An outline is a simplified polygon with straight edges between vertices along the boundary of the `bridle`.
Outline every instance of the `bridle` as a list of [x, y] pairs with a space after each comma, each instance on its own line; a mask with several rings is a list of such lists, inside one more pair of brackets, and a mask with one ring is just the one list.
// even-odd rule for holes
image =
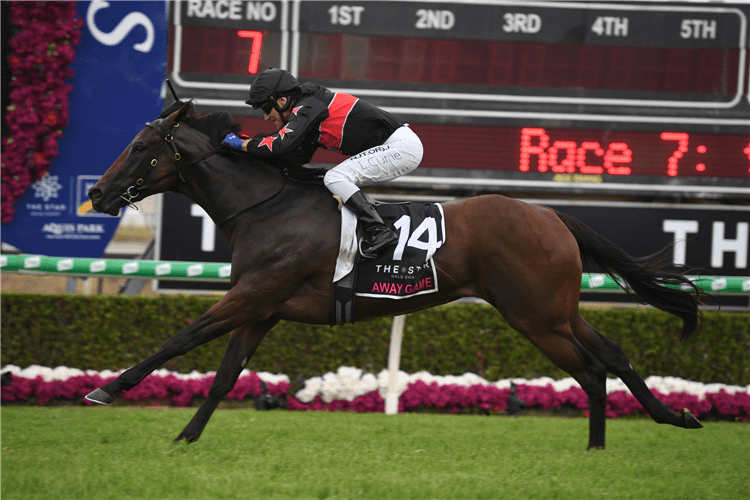
[[[140, 194], [141, 191], [145, 191], [167, 178], [173, 175], [179, 175], [180, 179], [184, 182], [181, 171], [215, 154], [221, 150], [222, 146], [217, 147], [205, 153], [182, 165], [179, 164], [181, 156], [174, 141], [174, 134], [180, 124], [176, 122], [172, 127], [169, 133], [162, 132], [152, 121], [144, 124], [157, 132], [164, 138], [164, 142], [154, 158], [151, 160], [144, 173], [124, 192], [119, 195], [122, 199], [126, 201], [131, 208], [138, 209], [133, 202]], [[167, 144], [172, 147], [174, 154], [174, 158], [178, 165], [174, 170], [158, 178], [154, 181], [144, 186], [144, 178], [152, 168], [157, 166], [159, 158]]]
[[[132, 185], [119, 195], [133, 209], [138, 210], [138, 207], [132, 202], [140, 195], [141, 191], [145, 191], [167, 178], [173, 175], [178, 175], [183, 183], [186, 182], [181, 172], [185, 169], [198, 163], [222, 150], [226, 146], [219, 146], [204, 153], [194, 158], [190, 161], [184, 164], [180, 165], [181, 157], [174, 140], [174, 135], [179, 126], [179, 122], [174, 124], [168, 133], [163, 132], [152, 122], [145, 123], [145, 125], [156, 131], [163, 137], [165, 141], [159, 149], [156, 155], [150, 162], [143, 174], [136, 180], [134, 185]], [[144, 185], [144, 178], [152, 168], [157, 166], [159, 158], [167, 145], [171, 146], [174, 153], [174, 158], [177, 163], [177, 167], [173, 170], [163, 175], [146, 185]], [[280, 189], [270, 197], [238, 211], [232, 214], [221, 221], [216, 225], [220, 228], [227, 222], [237, 216], [269, 201], [277, 196], [284, 190], [288, 176], [288, 172], [284, 168], [283, 177], [283, 183]]]

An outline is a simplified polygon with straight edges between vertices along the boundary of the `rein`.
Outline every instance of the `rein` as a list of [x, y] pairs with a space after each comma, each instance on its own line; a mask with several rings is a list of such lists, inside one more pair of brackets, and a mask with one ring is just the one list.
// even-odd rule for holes
[[223, 225], [232, 219], [241, 214], [251, 210], [270, 201], [280, 194], [284, 190], [286, 186], [287, 180], [289, 177], [287, 170], [285, 169], [283, 173], [283, 182], [281, 188], [275, 193], [269, 197], [248, 207], [242, 209], [232, 214], [225, 218], [216, 226], [221, 229]]
[[[165, 134], [150, 121], [147, 126], [157, 131], [165, 140], [155, 157], [150, 163], [151, 168], [155, 167], [158, 163], [158, 159], [165, 147], [170, 144], [174, 152], [174, 159], [178, 162], [178, 166], [172, 171], [158, 178], [152, 182], [144, 186], [144, 177], [150, 169], [149, 167], [144, 174], [136, 180], [135, 184], [128, 187], [124, 193], [120, 194], [120, 198], [126, 201], [131, 208], [138, 210], [138, 208], [132, 201], [138, 197], [141, 191], [145, 191], [157, 184], [161, 181], [173, 175], [179, 175], [180, 179], [185, 182], [181, 172], [185, 169], [198, 163], [222, 150], [224, 146], [219, 146], [211, 150], [196, 157], [187, 163], [180, 165], [181, 156], [174, 141], [174, 134], [180, 123], [176, 123], [169, 132]], [[276, 197], [285, 189], [289, 174], [287, 169], [283, 170], [283, 182], [278, 191], [269, 197], [248, 207], [242, 209], [230, 215], [216, 225], [219, 229], [230, 220], [240, 215], [268, 202]]]

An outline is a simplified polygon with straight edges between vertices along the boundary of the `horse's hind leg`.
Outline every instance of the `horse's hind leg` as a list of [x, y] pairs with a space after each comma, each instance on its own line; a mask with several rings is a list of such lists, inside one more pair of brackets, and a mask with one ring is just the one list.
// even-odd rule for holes
[[177, 442], [183, 439], [190, 443], [195, 441], [199, 438], [209, 419], [223, 397], [232, 390], [243, 369], [254, 353], [267, 332], [279, 321], [274, 318], [259, 323], [241, 327], [232, 332], [224, 357], [216, 374], [207, 397], [203, 402], [197, 412], [185, 428], [174, 441]]
[[[580, 285], [580, 275], [574, 267], [571, 279], [559, 276], [527, 285], [525, 291], [514, 288], [512, 293], [505, 287], [493, 286], [484, 298], [497, 308], [513, 329], [522, 334], [558, 367], [566, 372], [578, 382], [589, 398], [589, 436], [588, 449], [603, 449], [605, 444], [606, 390], [606, 367], [575, 338], [570, 320], [576, 312]], [[485, 272], [490, 282], [502, 282], [502, 278], [494, 279], [492, 273]], [[523, 282], [524, 276], [519, 275], [516, 280], [509, 283]]]
[[538, 348], [558, 367], [572, 376], [580, 385], [587, 395], [589, 400], [589, 441], [587, 449], [603, 449], [605, 445], [606, 405], [606, 367], [574, 339], [569, 323], [553, 327], [520, 325], [515, 328], [523, 334]]
[[576, 313], [571, 324], [576, 339], [604, 365], [608, 371], [621, 379], [656, 423], [667, 423], [684, 428], [702, 428], [701, 424], [688, 410], [684, 409], [679, 413], [674, 412], [664, 403], [654, 396], [641, 377], [632, 365], [619, 344], [607, 338], [584, 320], [580, 313]]

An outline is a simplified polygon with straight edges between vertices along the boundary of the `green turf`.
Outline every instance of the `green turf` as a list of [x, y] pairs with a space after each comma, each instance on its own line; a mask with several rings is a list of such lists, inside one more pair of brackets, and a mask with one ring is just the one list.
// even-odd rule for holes
[[750, 425], [708, 422], [702, 430], [687, 430], [658, 425], [649, 420], [608, 420], [606, 451], [586, 452], [588, 420], [529, 417], [512, 418], [411, 414], [400, 415], [236, 410], [217, 410], [200, 440], [192, 445], [172, 443], [196, 409], [76, 408], [4, 407], [2, 411], [2, 499], [97, 499], [330, 498], [403, 499], [413, 498], [562, 499], [747, 499], [750, 494]]

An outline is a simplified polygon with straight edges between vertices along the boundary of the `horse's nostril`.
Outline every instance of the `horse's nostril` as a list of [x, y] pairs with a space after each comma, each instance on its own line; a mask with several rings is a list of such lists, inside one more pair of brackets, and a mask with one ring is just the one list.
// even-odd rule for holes
[[100, 198], [101, 198], [102, 194], [101, 190], [99, 188], [93, 187], [88, 191], [88, 195], [91, 200], [94, 201]]

